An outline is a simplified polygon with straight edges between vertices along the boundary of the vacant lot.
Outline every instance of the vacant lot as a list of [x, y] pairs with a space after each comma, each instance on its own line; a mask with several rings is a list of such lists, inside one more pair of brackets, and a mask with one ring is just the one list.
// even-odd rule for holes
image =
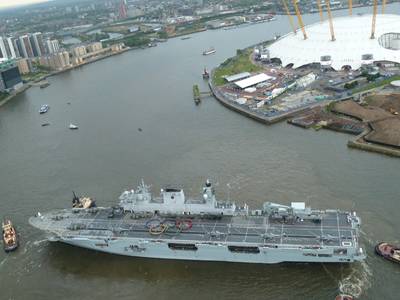
[[400, 147], [400, 118], [396, 117], [392, 117], [381, 121], [371, 122], [370, 125], [373, 129], [371, 132], [364, 137], [365, 141], [376, 143], [388, 145], [396, 147]]
[[379, 107], [371, 106], [364, 107], [351, 100], [339, 102], [334, 105], [333, 111], [339, 113], [354, 117], [363, 121], [368, 122], [375, 121], [394, 116], [392, 114]]

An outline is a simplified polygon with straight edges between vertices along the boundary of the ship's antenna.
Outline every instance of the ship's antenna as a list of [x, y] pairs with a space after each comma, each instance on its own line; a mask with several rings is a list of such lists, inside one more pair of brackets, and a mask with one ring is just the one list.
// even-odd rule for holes
[[228, 191], [228, 200], [230, 203], [230, 187], [231, 189], [230, 183], [227, 183]]

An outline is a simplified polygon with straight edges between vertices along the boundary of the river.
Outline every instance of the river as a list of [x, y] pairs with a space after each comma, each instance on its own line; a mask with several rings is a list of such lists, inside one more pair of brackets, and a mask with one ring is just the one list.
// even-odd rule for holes
[[[11, 254], [0, 253], [0, 299], [9, 299], [290, 299], [333, 299], [341, 290], [353, 292], [361, 299], [398, 299], [400, 278], [398, 266], [374, 256], [373, 247], [378, 241], [385, 240], [399, 244], [400, 208], [399, 159], [347, 148], [348, 135], [326, 131], [303, 130], [284, 123], [266, 126], [222, 107], [214, 98], [205, 98], [200, 106], [195, 106], [192, 97], [192, 85], [199, 82], [201, 90], [208, 90], [201, 77], [203, 67], [212, 68], [235, 54], [235, 50], [289, 31], [287, 17], [278, 17], [276, 21], [230, 30], [209, 31], [193, 35], [190, 40], [172, 39], [153, 48], [132, 51], [50, 78], [51, 86], [45, 89], [32, 88], [0, 108], [0, 190], [1, 216], [11, 216], [22, 237], [21, 248]], [[313, 207], [356, 210], [362, 218], [362, 243], [368, 255], [366, 262], [349, 265], [294, 264], [260, 265], [149, 260], [115, 256], [44, 241], [43, 234], [28, 224], [28, 217], [38, 212], [71, 205], [72, 190], [95, 197], [99, 206], [114, 205], [121, 191], [135, 186], [142, 179], [151, 184], [155, 193], [165, 184], [181, 184], [188, 195], [199, 196], [206, 177], [215, 182], [218, 197], [231, 199], [240, 204], [246, 202], [254, 209], [267, 200], [285, 204], [295, 201], [304, 201]], [[217, 49], [217, 54], [204, 57], [201, 51], [212, 46]], [[38, 115], [40, 104], [50, 104], [49, 113]], [[305, 15], [305, 23], [318, 21], [318, 15]], [[387, 6], [387, 12], [399, 11], [400, 4]], [[79, 126], [79, 130], [71, 131], [66, 128], [71, 122]], [[368, 12], [373, 8], [361, 8], [354, 12]], [[47, 127], [40, 127], [43, 122], [52, 123]], [[339, 10], [334, 15], [347, 13]]]

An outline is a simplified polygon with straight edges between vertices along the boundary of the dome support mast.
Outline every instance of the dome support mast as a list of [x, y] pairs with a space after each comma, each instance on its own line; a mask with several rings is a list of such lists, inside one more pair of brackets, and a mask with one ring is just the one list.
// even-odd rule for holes
[[376, 23], [377, 7], [377, 0], [374, 0], [373, 15], [372, 22], [372, 26], [371, 35], [370, 39], [375, 39], [375, 31]]
[[335, 41], [336, 40], [334, 30], [332, 16], [330, 6], [330, 0], [325, 0], [325, 1], [327, 8], [329, 23], [330, 30], [331, 36], [331, 41]]
[[287, 15], [288, 16], [291, 27], [294, 33], [295, 35], [296, 33], [296, 29], [293, 19], [291, 15], [288, 7], [286, 3], [286, 0], [281, 0]]
[[301, 15], [301, 13], [298, 7], [297, 2], [296, 0], [292, 0], [296, 13], [298, 20], [299, 25], [301, 29], [305, 40], [307, 39], [307, 35], [305, 29], [305, 28]]
[[323, 13], [321, 5], [321, 0], [317, 0], [317, 4], [319, 12], [320, 20], [322, 23], [323, 21]]

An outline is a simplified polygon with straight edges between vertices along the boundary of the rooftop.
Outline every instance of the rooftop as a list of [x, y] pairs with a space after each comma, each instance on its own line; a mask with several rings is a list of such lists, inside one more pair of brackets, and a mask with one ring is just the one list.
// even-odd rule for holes
[[259, 83], [264, 82], [268, 80], [274, 78], [264, 73], [260, 73], [260, 74], [235, 82], [236, 85], [242, 89], [253, 86]]
[[336, 40], [331, 42], [331, 37], [328, 20], [312, 24], [305, 27], [308, 38], [305, 41], [300, 30], [295, 34], [292, 32], [285, 35], [269, 46], [270, 54], [270, 58], [280, 58], [283, 65], [293, 64], [294, 68], [313, 63], [321, 63], [321, 57], [325, 56], [324, 60], [324, 64], [329, 64], [337, 70], [348, 64], [353, 69], [358, 69], [365, 63], [384, 60], [400, 63], [400, 20], [400, 16], [391, 14], [377, 15], [376, 24], [375, 39], [370, 39], [371, 33], [372, 15], [368, 14], [364, 15], [355, 15], [343, 17], [334, 17], [333, 23]]

